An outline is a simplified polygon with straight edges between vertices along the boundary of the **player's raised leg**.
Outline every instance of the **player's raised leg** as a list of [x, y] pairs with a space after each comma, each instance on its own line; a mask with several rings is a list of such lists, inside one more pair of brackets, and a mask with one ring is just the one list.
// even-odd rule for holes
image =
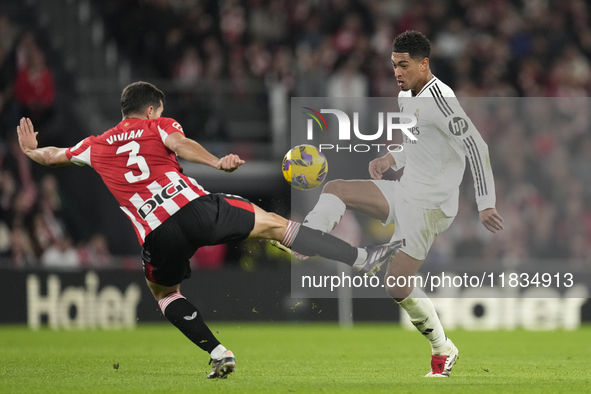
[[223, 379], [236, 370], [236, 361], [233, 353], [222, 345], [207, 326], [197, 308], [184, 297], [180, 292], [180, 285], [169, 286], [165, 286], [154, 283], [146, 279], [147, 284], [158, 302], [162, 312], [169, 321], [176, 327], [189, 339], [199, 347], [210, 354], [210, 364], [212, 364], [212, 372], [206, 377], [210, 379], [220, 378]]
[[329, 182], [325, 185], [318, 201], [312, 211], [308, 213], [303, 222], [304, 226], [325, 232], [330, 232], [336, 227], [342, 218], [346, 209], [352, 210], [382, 221], [386, 220], [389, 214], [389, 205], [382, 193], [373, 181], [357, 180], [335, 180]]
[[[386, 288], [389, 294], [409, 315], [412, 323], [422, 335], [429, 340], [432, 349], [431, 370], [426, 377], [449, 377], [452, 368], [459, 356], [458, 348], [446, 336], [435, 309], [433, 303], [421, 289], [414, 286], [408, 278], [415, 275], [424, 260], [417, 260], [402, 251], [392, 257], [389, 262], [385, 278]], [[404, 281], [397, 281], [396, 279], [401, 276], [407, 279]], [[396, 286], [397, 283], [406, 283], [407, 285], [402, 287]]]
[[343, 262], [350, 265], [359, 272], [374, 275], [383, 263], [400, 248], [402, 242], [392, 242], [388, 244], [358, 248], [352, 246], [346, 242], [322, 231], [303, 226], [299, 223], [284, 218], [276, 214], [265, 211], [255, 205], [255, 225], [248, 238], [259, 238], [275, 240], [298, 253], [308, 256], [318, 255], [326, 258]]
[[[325, 185], [317, 203], [311, 212], [308, 213], [303, 222], [304, 226], [324, 232], [329, 233], [336, 227], [342, 218], [346, 209], [352, 210], [380, 220], [385, 221], [389, 214], [389, 205], [382, 193], [372, 181], [356, 180], [335, 180], [329, 182]], [[278, 241], [272, 241], [271, 244], [289, 253], [300, 259], [307, 259], [305, 255], [292, 251]]]

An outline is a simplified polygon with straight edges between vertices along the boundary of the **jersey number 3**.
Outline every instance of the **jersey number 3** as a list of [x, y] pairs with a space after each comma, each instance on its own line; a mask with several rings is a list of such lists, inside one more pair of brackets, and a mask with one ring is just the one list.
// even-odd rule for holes
[[124, 174], [125, 178], [129, 183], [133, 183], [147, 179], [150, 175], [150, 170], [144, 157], [138, 155], [140, 147], [139, 143], [135, 141], [132, 141], [124, 145], [123, 145], [117, 149], [116, 154], [120, 154], [122, 153], [129, 152], [129, 157], [126, 166], [137, 165], [141, 173], [138, 175], [134, 175], [132, 171], [130, 171]]

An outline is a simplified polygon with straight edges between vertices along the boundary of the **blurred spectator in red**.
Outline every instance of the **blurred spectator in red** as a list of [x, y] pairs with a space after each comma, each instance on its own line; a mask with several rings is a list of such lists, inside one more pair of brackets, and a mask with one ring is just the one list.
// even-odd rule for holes
[[45, 55], [39, 48], [35, 46], [29, 52], [29, 64], [18, 72], [15, 84], [14, 93], [17, 100], [22, 107], [23, 115], [32, 119], [37, 128], [42, 129], [44, 125], [50, 118], [53, 112], [53, 108], [55, 97], [55, 86], [52, 71], [46, 66]]

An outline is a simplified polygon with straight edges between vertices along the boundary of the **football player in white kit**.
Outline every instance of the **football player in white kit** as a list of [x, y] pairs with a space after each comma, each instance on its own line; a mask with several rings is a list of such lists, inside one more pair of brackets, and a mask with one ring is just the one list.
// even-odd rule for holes
[[[452, 89], [433, 75], [429, 68], [430, 42], [421, 32], [407, 31], [395, 38], [391, 60], [399, 88], [399, 106], [401, 112], [413, 114], [418, 118], [417, 126], [411, 129], [417, 140], [412, 140], [404, 135], [403, 151], [390, 153], [369, 163], [369, 172], [372, 180], [337, 180], [327, 183], [315, 207], [306, 217], [303, 225], [329, 233], [340, 221], [347, 208], [380, 220], [385, 224], [395, 223], [395, 232], [392, 239], [406, 239], [406, 244], [389, 261], [385, 278], [385, 283], [388, 293], [409, 315], [413, 324], [430, 342], [432, 350], [431, 370], [426, 377], [448, 377], [459, 354], [458, 349], [445, 334], [432, 302], [422, 290], [409, 284], [405, 287], [392, 286], [397, 277], [415, 275], [424, 260], [435, 237], [450, 226], [458, 210], [459, 190], [467, 157], [472, 173], [480, 219], [484, 226], [493, 233], [503, 229], [502, 219], [495, 209], [495, 189], [487, 145], [458, 102]], [[382, 180], [382, 174], [390, 168], [398, 170], [404, 167], [404, 173], [399, 181]]]

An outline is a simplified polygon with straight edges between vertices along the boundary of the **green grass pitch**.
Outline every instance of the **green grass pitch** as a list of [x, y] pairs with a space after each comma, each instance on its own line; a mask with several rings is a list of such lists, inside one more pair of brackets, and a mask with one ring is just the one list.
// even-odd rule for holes
[[198, 349], [170, 325], [142, 325], [132, 331], [33, 331], [21, 326], [0, 326], [0, 393], [330, 393], [587, 393], [591, 392], [591, 327], [587, 326], [576, 331], [535, 332], [519, 331], [476, 332], [452, 331], [448, 333], [460, 350], [460, 358], [449, 379], [427, 379], [422, 376], [429, 371], [430, 349], [427, 341], [416, 332], [404, 330], [392, 324], [359, 324], [350, 329], [340, 329], [336, 324], [273, 324], [215, 323], [210, 326], [223, 343], [236, 353], [238, 370], [226, 380], [206, 380], [208, 355]]

